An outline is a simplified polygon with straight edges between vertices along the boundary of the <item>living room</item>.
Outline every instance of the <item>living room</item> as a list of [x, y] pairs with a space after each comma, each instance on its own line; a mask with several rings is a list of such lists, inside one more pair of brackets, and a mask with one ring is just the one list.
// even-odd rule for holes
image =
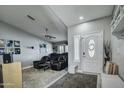
[[[1, 43], [1, 47], [0, 54], [1, 52], [0, 58], [0, 62], [2, 65], [3, 61], [3, 54], [12, 54], [12, 57], [10, 61], [11, 62], [21, 62], [21, 66], [22, 72], [29, 68], [34, 68], [37, 70], [41, 70], [42, 73], [52, 74], [53, 72], [51, 72], [47, 73], [47, 68], [49, 69], [48, 66], [44, 66], [47, 67], [46, 69], [44, 68], [43, 70], [42, 66], [39, 66], [36, 61], [44, 60], [47, 61], [45, 57], [45, 59], [42, 58], [45, 56], [49, 57], [51, 53], [52, 58], [53, 57], [56, 57], [56, 60], [61, 60], [58, 56], [58, 59], [56, 56], [57, 54], [59, 57], [61, 53], [62, 54], [66, 52], [68, 52], [66, 36], [64, 35], [67, 33], [65, 28], [61, 27], [57, 27], [53, 24], [48, 25], [46, 26], [42, 26], [45, 25], [48, 23], [52, 22], [54, 21], [48, 20], [48, 15], [46, 18], [47, 13], [39, 19], [43, 20], [45, 17], [45, 22], [39, 24], [37, 23], [41, 21], [34, 21], [28, 17], [28, 14], [31, 14], [36, 12], [33, 10], [36, 10], [38, 15], [41, 15], [39, 14], [38, 13], [37, 8], [42, 8], [42, 6], [0, 6], [1, 11], [0, 11], [2, 15], [1, 16], [1, 17], [3, 21], [0, 22], [0, 34], [1, 40], [0, 38]], [[62, 66], [62, 68], [53, 67], [54, 65], [54, 64], [51, 66], [57, 70], [61, 70], [67, 68], [67, 65]], [[59, 31], [63, 30], [63, 32], [62, 31], [60, 36], [56, 31], [58, 28], [61, 29], [57, 31]], [[20, 25], [20, 23], [16, 23], [14, 22], [19, 22], [23, 19], [24, 19]], [[52, 30], [47, 28], [51, 26]], [[23, 29], [28, 29], [29, 32], [28, 32]], [[12, 11], [15, 12], [15, 10], [18, 12], [14, 13], [12, 13]], [[20, 28], [17, 26], [20, 26], [24, 28]], [[43, 38], [39, 37], [41, 34]], [[31, 34], [31, 31], [34, 33], [35, 34]], [[21, 15], [23, 15], [22, 18], [21, 20]], [[67, 60], [65, 57], [66, 62], [67, 64]], [[21, 10], [17, 10], [17, 8], [19, 9]], [[14, 18], [10, 18], [10, 16], [12, 17]], [[16, 26], [13, 24], [17, 24]], [[8, 55], [4, 55], [5, 57]], [[57, 74], [61, 75], [60, 73]], [[28, 9], [27, 10], [27, 11], [24, 10]], [[32, 11], [32, 13], [29, 12]], [[49, 29], [48, 30], [48, 31], [45, 30]], [[53, 38], [51, 37], [54, 36], [54, 37]], [[57, 43], [54, 43], [55, 41]], [[53, 56], [52, 56], [52, 52], [53, 54]], [[5, 59], [4, 62], [6, 62]], [[59, 66], [58, 63], [57, 66]], [[56, 74], [57, 72], [56, 70], [56, 73], [54, 72]], [[45, 75], [44, 78], [46, 78]], [[42, 86], [45, 87], [45, 86], [46, 85]], [[1, 10], [4, 9], [6, 10]], [[22, 11], [21, 13], [19, 12]], [[19, 17], [14, 17], [17, 16]], [[29, 25], [27, 26], [24, 25]], [[39, 33], [39, 36], [37, 36], [38, 35]], [[15, 45], [17, 44], [18, 46]], [[17, 51], [15, 50], [18, 49]], [[56, 53], [56, 55], [55, 55], [54, 54]], [[9, 61], [7, 61], [8, 62], [9, 64]], [[22, 85], [25, 86], [27, 85]], [[45, 11], [44, 9], [43, 11]], [[51, 18], [50, 16], [49, 18]], [[35, 20], [37, 20], [36, 18]], [[12, 21], [13, 19], [13, 23]], [[25, 23], [24, 21], [25, 19]], [[27, 19], [27, 23], [26, 21]], [[9, 23], [10, 21], [10, 25]], [[36, 33], [37, 35], [35, 35]], [[51, 35], [52, 33], [53, 35]], [[52, 42], [53, 40], [54, 42]], [[54, 48], [53, 46], [54, 44]], [[45, 69], [46, 71], [44, 71]], [[27, 87], [29, 87], [28, 85]], [[38, 87], [37, 85], [36, 87]], [[31, 9], [32, 8], [34, 9]], [[7, 12], [4, 12], [5, 11]], [[9, 14], [6, 14], [7, 13]], [[55, 31], [52, 31], [53, 30]], [[60, 41], [62, 42], [59, 42]], [[25, 73], [24, 74], [25, 76]]]
[[[110, 87], [122, 88], [124, 87], [123, 76], [123, 52], [122, 54], [123, 48], [123, 31], [121, 31], [123, 27], [120, 23], [123, 24], [123, 10], [124, 6], [118, 5], [86, 5], [88, 6], [80, 5], [56, 5], [23, 5], [19, 6], [9, 5], [0, 5], [0, 88], [10, 88], [14, 87], [27, 88], [112, 88]], [[116, 25], [117, 19], [120, 20]], [[118, 34], [115, 30], [120, 31]], [[122, 45], [121, 47], [118, 45]]]

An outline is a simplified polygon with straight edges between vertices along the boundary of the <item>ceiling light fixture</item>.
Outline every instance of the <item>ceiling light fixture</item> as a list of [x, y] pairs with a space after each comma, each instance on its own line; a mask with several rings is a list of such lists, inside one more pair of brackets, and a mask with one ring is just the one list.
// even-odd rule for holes
[[82, 20], [85, 18], [82, 16], [80, 16], [79, 19]]

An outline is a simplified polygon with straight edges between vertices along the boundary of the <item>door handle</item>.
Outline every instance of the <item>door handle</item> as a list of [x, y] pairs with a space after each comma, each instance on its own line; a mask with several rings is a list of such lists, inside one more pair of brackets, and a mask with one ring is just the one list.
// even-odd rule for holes
[[85, 52], [83, 52], [83, 56], [85, 57]]

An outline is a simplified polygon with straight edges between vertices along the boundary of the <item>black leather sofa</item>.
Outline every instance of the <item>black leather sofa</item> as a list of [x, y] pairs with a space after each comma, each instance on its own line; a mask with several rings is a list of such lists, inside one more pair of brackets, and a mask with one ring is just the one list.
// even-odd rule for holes
[[67, 66], [68, 68], [68, 53], [59, 54], [57, 53], [52, 53], [47, 56], [42, 57], [41, 60], [38, 61], [34, 61], [33, 64], [34, 68], [39, 69], [44, 68], [45, 71], [45, 68], [49, 67], [53, 70], [59, 71], [66, 68]]
[[[50, 57], [51, 69], [54, 70], [59, 71], [66, 68], [67, 66], [68, 68], [68, 59], [67, 55], [68, 57], [67, 53], [62, 53], [64, 54], [51, 54]], [[52, 55], [52, 56], [51, 57], [51, 55]]]

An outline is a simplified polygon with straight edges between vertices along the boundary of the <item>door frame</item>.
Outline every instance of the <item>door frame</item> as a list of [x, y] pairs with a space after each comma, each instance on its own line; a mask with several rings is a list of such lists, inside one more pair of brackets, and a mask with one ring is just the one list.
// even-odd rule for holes
[[[97, 34], [101, 37], [99, 41], [98, 39], [99, 44], [102, 44], [101, 47], [102, 48], [100, 52], [102, 53], [102, 57], [101, 55], [100, 60], [102, 63], [101, 71], [95, 73], [103, 73], [103, 68], [104, 54], [104, 46], [103, 48], [104, 43], [103, 38], [104, 40], [103, 34], [103, 30], [99, 31], [97, 31], [86, 33], [81, 34], [80, 37], [81, 35], [80, 39], [80, 47], [81, 45], [82, 43], [82, 36], [84, 36], [88, 34], [88, 35], [93, 34]], [[82, 51], [81, 49], [81, 47], [80, 48], [81, 51], [80, 51], [80, 63], [78, 67], [79, 67], [78, 70], [78, 72], [84, 72], [86, 71], [82, 71], [84, 70], [80, 67], [81, 65], [82, 57], [81, 50]], [[88, 72], [88, 73], [89, 73], [90, 72]], [[86, 73], [87, 73], [87, 72], [86, 72]]]

